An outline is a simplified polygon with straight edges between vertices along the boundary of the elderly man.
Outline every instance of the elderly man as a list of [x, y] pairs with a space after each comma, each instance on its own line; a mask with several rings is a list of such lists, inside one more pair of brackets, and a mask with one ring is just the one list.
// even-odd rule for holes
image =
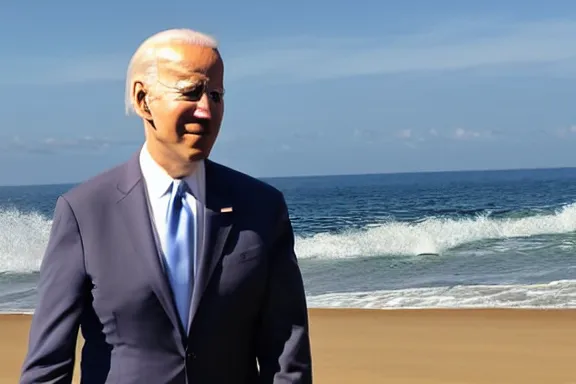
[[41, 268], [38, 288], [39, 300], [32, 322], [29, 345], [20, 383], [71, 383], [77, 334], [80, 327], [85, 341], [81, 361], [82, 383], [149, 384], [233, 384], [312, 383], [311, 360], [306, 303], [302, 280], [294, 250], [294, 236], [284, 199], [281, 193], [267, 184], [207, 159], [219, 132], [224, 110], [223, 63], [214, 39], [190, 30], [168, 30], [152, 36], [141, 45], [130, 62], [126, 84], [127, 109], [143, 119], [146, 140], [143, 148], [126, 163], [93, 178], [59, 197], [56, 205], [52, 230]]

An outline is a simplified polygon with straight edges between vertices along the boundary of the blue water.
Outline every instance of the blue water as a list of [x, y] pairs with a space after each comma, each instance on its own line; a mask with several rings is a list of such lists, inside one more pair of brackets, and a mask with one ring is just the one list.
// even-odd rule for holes
[[[576, 169], [537, 170], [314, 177], [265, 179], [285, 193], [296, 234], [296, 249], [303, 272], [310, 306], [381, 308], [416, 307], [576, 307]], [[29, 311], [34, 309], [37, 272], [49, 233], [52, 213], [57, 196], [72, 185], [48, 186], [0, 187], [0, 311]]]

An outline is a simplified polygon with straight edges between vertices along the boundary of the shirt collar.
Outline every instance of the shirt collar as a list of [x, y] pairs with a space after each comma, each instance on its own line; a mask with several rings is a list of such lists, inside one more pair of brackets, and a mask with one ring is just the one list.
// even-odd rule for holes
[[[143, 176], [146, 183], [146, 187], [151, 198], [160, 198], [169, 192], [172, 183], [174, 179], [168, 175], [166, 171], [153, 159], [149, 152], [145, 143], [140, 152], [139, 160]], [[205, 175], [204, 162], [200, 161], [195, 171], [190, 175], [184, 178], [194, 197], [204, 203], [204, 194], [203, 187]]]

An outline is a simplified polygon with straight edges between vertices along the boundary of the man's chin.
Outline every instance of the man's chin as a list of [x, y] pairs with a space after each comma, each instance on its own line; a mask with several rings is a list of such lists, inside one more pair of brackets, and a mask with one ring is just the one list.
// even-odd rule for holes
[[195, 148], [191, 149], [187, 152], [186, 157], [188, 161], [193, 162], [201, 161], [207, 158], [209, 153], [209, 152], [202, 149], [198, 149]]

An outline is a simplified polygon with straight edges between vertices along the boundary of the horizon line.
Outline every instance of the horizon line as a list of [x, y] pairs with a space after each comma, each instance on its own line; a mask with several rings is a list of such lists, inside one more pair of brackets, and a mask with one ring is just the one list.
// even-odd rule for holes
[[328, 174], [299, 175], [279, 176], [274, 176], [256, 177], [259, 179], [276, 179], [299, 178], [311, 178], [353, 176], [368, 176], [391, 175], [403, 175], [426, 174], [458, 173], [470, 173], [495, 172], [533, 171], [558, 170], [576, 169], [576, 166], [542, 166], [544, 167], [510, 168], [496, 168], [474, 169], [437, 170], [407, 171], [374, 172], [358, 173]]

